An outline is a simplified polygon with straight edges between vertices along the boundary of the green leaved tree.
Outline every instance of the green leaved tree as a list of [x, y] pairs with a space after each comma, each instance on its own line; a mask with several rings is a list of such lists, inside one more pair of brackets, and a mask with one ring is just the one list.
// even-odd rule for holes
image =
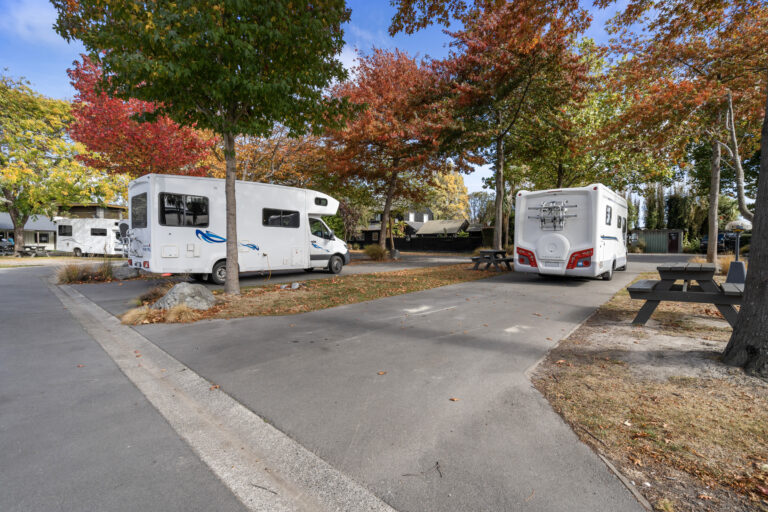
[[68, 40], [79, 39], [103, 68], [102, 86], [111, 96], [156, 102], [162, 105], [153, 115], [166, 115], [180, 124], [211, 130], [222, 137], [226, 164], [225, 186], [227, 227], [226, 294], [239, 294], [235, 186], [237, 169], [235, 139], [237, 135], [268, 136], [279, 122], [292, 135], [316, 131], [330, 119], [339, 119], [344, 109], [344, 101], [325, 97], [323, 91], [334, 80], [342, 81], [347, 74], [337, 57], [343, 46], [342, 24], [350, 18], [343, 0], [280, 0], [245, 2], [237, 0], [158, 0], [140, 3], [126, 0], [103, 1], [99, 0], [52, 0], [58, 11], [57, 31]]
[[105, 173], [88, 168], [76, 160], [76, 155], [85, 151], [83, 146], [71, 142], [67, 136], [67, 127], [71, 119], [69, 103], [43, 97], [32, 90], [25, 82], [0, 75], [0, 211], [8, 212], [14, 228], [14, 245], [17, 253], [22, 250], [24, 243], [24, 225], [33, 216], [53, 216], [59, 206], [65, 206], [74, 203], [113, 199], [119, 188], [119, 179], [109, 179]]

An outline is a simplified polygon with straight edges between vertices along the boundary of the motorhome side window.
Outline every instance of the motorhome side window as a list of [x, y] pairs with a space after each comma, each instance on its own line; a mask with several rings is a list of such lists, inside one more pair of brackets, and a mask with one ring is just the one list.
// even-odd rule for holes
[[147, 193], [141, 193], [132, 197], [131, 202], [131, 228], [147, 228]]
[[322, 198], [316, 197], [314, 200], [315, 205], [323, 206], [327, 206], [328, 202], [326, 198]]
[[90, 233], [91, 231], [91, 236], [107, 236], [107, 230], [103, 228], [91, 228]]
[[58, 228], [58, 235], [61, 236], [72, 236], [72, 226], [70, 225], [59, 225]]
[[166, 193], [159, 193], [159, 221], [160, 225], [169, 226], [206, 227], [209, 223], [209, 206], [207, 197]]
[[263, 226], [273, 227], [296, 228], [300, 227], [300, 217], [299, 212], [264, 208], [263, 211]]
[[606, 206], [606, 215], [605, 224], [610, 226], [612, 221], [612, 207], [610, 206]]

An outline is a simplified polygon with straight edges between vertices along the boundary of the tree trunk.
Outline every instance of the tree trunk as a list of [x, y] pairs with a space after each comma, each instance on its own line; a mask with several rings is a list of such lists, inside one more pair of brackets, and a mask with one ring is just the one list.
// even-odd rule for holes
[[734, 162], [734, 167], [736, 171], [738, 207], [741, 214], [748, 220], [753, 221], [754, 217], [753, 212], [750, 211], [746, 204], [745, 196], [744, 173], [738, 147], [738, 140], [736, 134], [732, 95], [730, 89], [728, 92], [728, 118], [727, 123], [729, 126], [729, 135], [730, 135], [732, 158]]
[[502, 233], [503, 229], [503, 218], [504, 214], [503, 210], [504, 194], [504, 177], [503, 173], [504, 163], [504, 139], [503, 135], [499, 135], [496, 140], [497, 156], [495, 181], [496, 185], [495, 189], [496, 193], [495, 202], [495, 216], [493, 248], [497, 250], [502, 249], [503, 245]]
[[236, 192], [235, 188], [237, 176], [235, 138], [234, 134], [230, 133], [224, 134], [226, 168], [225, 183], [226, 213], [226, 276], [224, 290], [227, 295], [240, 295], [239, 276], [238, 253]]
[[733, 333], [723, 355], [723, 361], [728, 364], [742, 367], [748, 372], [768, 378], [768, 305], [768, 241], [768, 94], [766, 100], [766, 107], [761, 136], [761, 156], [757, 195], [754, 210], [753, 230], [750, 248], [749, 267], [746, 279], [744, 301], [741, 307]]
[[13, 226], [14, 236], [14, 252], [16, 255], [20, 255], [23, 249], [25, 243], [24, 236], [24, 227], [29, 219], [29, 215], [23, 215], [13, 208], [9, 208], [8, 211]]
[[715, 137], [712, 144], [711, 169], [711, 175], [708, 218], [709, 222], [707, 252], [707, 261], [715, 264], [716, 269], [719, 268], [717, 256], [718, 226], [719, 217], [718, 212], [720, 177], [721, 149]]
[[559, 163], [557, 169], [557, 175], [556, 188], [562, 188], [563, 186], [564, 172], [562, 163]]
[[390, 244], [390, 248], [393, 252], [395, 250], [395, 246], [393, 228], [393, 221], [390, 215], [389, 224], [389, 228]]
[[379, 244], [382, 249], [386, 250], [387, 227], [389, 223], [390, 213], [394, 195], [397, 176], [397, 174], [393, 174], [390, 180], [387, 191], [386, 196], [383, 214], [382, 215], [380, 232], [379, 237]]

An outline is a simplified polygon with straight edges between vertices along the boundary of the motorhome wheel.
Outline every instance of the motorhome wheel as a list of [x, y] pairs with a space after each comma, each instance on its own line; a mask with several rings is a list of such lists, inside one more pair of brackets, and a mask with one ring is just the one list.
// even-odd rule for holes
[[207, 281], [208, 279], [208, 274], [202, 273], [192, 273], [194, 274], [190, 274], [190, 276], [194, 281], [203, 282]]
[[615, 260], [612, 263], [610, 270], [606, 272], [602, 275], [602, 279], [606, 281], [608, 281], [612, 280], [616, 265]]
[[80, 248], [75, 248], [73, 252], [74, 256], [76, 257], [80, 257], [82, 256], [82, 252]]
[[328, 269], [331, 273], [335, 274], [339, 274], [343, 267], [343, 261], [340, 256], [334, 255], [329, 259]]
[[218, 262], [214, 265], [211, 273], [209, 279], [213, 284], [220, 285], [224, 285], [226, 278], [226, 261], [223, 260]]

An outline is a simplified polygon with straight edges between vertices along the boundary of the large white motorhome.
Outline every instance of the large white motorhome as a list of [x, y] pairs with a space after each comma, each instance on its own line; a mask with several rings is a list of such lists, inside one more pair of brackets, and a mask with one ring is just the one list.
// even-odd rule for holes
[[596, 277], [611, 280], [615, 270], [625, 270], [627, 266], [626, 234], [628, 209], [626, 201], [623, 197], [601, 184], [594, 184], [585, 187], [558, 189], [530, 192], [521, 190], [516, 196], [514, 241], [515, 247], [514, 267], [516, 272], [531, 272], [540, 274]]
[[[213, 283], [222, 284], [226, 276], [226, 207], [224, 179], [148, 174], [129, 183], [130, 218], [125, 238], [130, 266], [156, 273], [188, 273], [198, 279], [210, 279]], [[238, 181], [236, 185], [238, 252], [240, 272], [325, 268], [338, 274], [351, 258], [346, 243], [335, 236], [320, 217], [336, 214], [339, 202], [326, 194], [311, 190], [268, 184]]]
[[54, 221], [57, 231], [56, 243], [55, 247], [56, 251], [69, 252], [78, 257], [84, 255], [123, 255], [123, 248], [118, 227], [119, 221], [114, 219], [94, 218], [71, 218], [55, 217]]

